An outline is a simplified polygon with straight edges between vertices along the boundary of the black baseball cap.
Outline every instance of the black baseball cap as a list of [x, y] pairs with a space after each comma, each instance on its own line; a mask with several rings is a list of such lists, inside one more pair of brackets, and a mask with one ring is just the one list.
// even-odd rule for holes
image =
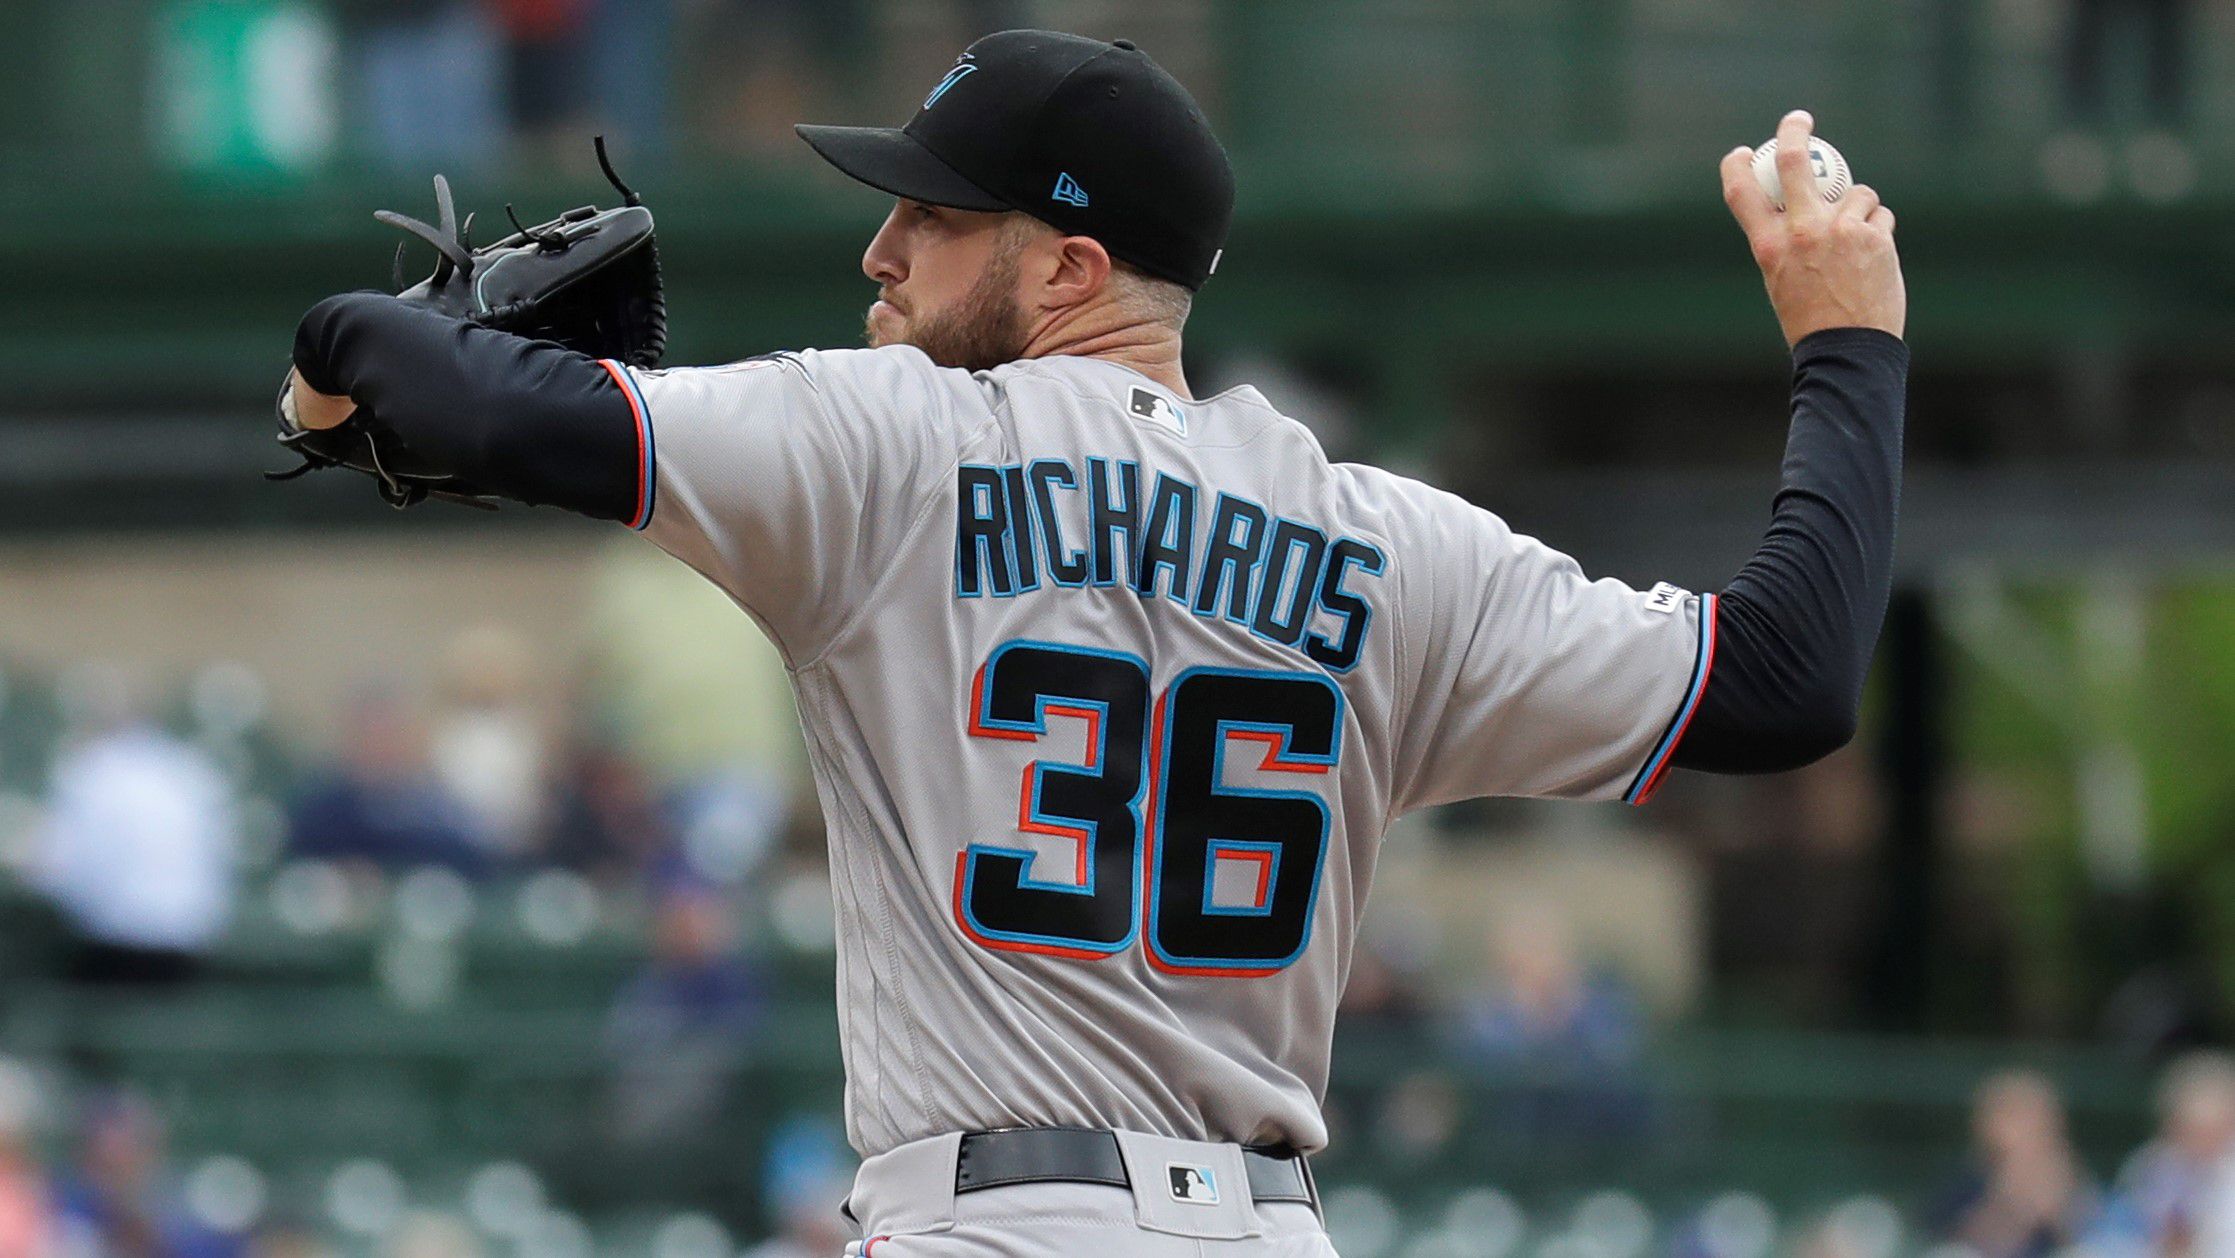
[[850, 177], [898, 197], [969, 211], [1022, 211], [1068, 234], [1093, 237], [1116, 258], [1158, 277], [1198, 290], [1217, 265], [1233, 213], [1234, 181], [1228, 160], [1198, 105], [1180, 84], [1128, 40], [1111, 43], [1058, 32], [1018, 29], [985, 36], [969, 46], [904, 128], [799, 125], [796, 131], [816, 152]]

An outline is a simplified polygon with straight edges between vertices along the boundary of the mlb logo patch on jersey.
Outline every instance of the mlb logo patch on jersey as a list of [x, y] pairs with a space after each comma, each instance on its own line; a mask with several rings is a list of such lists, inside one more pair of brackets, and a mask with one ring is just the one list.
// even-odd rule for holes
[[1686, 592], [1666, 581], [1655, 585], [1649, 592], [1646, 602], [1647, 610], [1663, 614], [1671, 614], [1678, 610]]
[[1201, 1205], [1217, 1205], [1220, 1200], [1212, 1168], [1203, 1165], [1168, 1163], [1167, 1169], [1170, 1192], [1175, 1201]]
[[1184, 411], [1167, 399], [1146, 388], [1134, 387], [1130, 391], [1129, 409], [1133, 415], [1162, 425], [1184, 436], [1186, 432], [1186, 419]]

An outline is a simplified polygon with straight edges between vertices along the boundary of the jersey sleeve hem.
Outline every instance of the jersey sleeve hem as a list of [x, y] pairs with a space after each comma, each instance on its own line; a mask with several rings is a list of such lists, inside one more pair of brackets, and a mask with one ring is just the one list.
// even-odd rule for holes
[[1710, 593], [1701, 596], [1699, 614], [1699, 644], [1694, 666], [1682, 701], [1654, 748], [1622, 797], [1625, 802], [1634, 806], [1644, 804], [1658, 788], [1673, 760], [1674, 753], [1698, 708], [1714, 663], [1717, 636], [1716, 631], [1717, 596]]
[[615, 360], [603, 359], [598, 362], [614, 380], [628, 401], [636, 427], [638, 468], [636, 509], [625, 522], [630, 529], [641, 532], [650, 525], [655, 500], [656, 480], [656, 461], [648, 407], [643, 394], [631, 371]]

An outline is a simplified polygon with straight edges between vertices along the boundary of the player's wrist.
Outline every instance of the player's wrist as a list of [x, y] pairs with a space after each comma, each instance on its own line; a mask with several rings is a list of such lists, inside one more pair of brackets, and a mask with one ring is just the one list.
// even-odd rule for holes
[[1900, 335], [1879, 326], [1856, 324], [1824, 327], [1807, 333], [1792, 343], [1791, 352], [1797, 365], [1828, 353], [1848, 353], [1857, 352], [1890, 354], [1906, 364], [1910, 352], [1906, 342]]
[[356, 403], [348, 397], [323, 393], [309, 386], [299, 369], [291, 369], [288, 386], [280, 401], [282, 417], [299, 431], [313, 431], [331, 429], [347, 421], [356, 409]]

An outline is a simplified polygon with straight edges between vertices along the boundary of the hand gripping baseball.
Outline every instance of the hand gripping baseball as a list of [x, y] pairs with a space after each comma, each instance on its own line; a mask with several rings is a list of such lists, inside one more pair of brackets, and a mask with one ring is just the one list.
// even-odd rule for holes
[[1814, 122], [1806, 111], [1795, 111], [1782, 118], [1777, 131], [1777, 169], [1787, 209], [1780, 211], [1763, 191], [1752, 171], [1753, 150], [1741, 146], [1721, 159], [1724, 198], [1749, 241], [1789, 346], [1815, 332], [1836, 327], [1867, 327], [1903, 335], [1907, 300], [1894, 239], [1895, 217], [1870, 187], [1858, 184], [1836, 204], [1826, 204], [1815, 193], [1808, 165], [1808, 142]]

